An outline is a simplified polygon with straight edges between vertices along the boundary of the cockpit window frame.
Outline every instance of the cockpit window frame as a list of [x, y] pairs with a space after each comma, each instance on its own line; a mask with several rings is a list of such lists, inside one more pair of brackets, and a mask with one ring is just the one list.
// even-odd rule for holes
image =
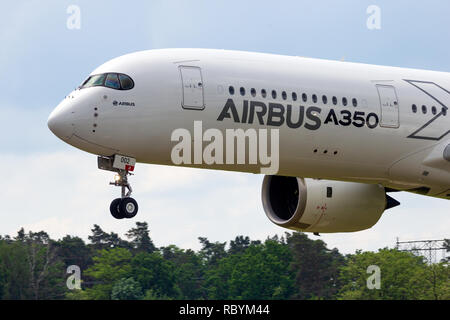
[[[113, 72], [104, 72], [106, 73], [101, 73], [89, 75], [85, 80], [78, 88], [79, 90], [94, 87], [103, 87], [108, 88], [114, 90], [118, 90], [125, 91], [133, 89], [135, 87], [135, 83], [133, 79], [128, 75], [123, 73]], [[106, 79], [110, 73], [116, 75], [119, 80], [119, 82], [120, 88], [115, 88], [110, 86], [106, 86]], [[104, 75], [103, 81], [102, 84], [98, 84], [89, 86], [85, 86], [89, 81], [92, 77], [98, 76], [100, 75]], [[131, 86], [128, 88], [124, 88], [122, 87], [122, 83], [120, 80], [120, 76], [123, 76], [127, 78], [131, 81]]]

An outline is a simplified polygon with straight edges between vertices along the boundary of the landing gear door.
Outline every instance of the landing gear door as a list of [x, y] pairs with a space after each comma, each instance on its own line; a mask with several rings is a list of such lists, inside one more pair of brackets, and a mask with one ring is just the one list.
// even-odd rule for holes
[[205, 108], [204, 101], [203, 83], [201, 71], [200, 67], [190, 66], [180, 66], [179, 68], [181, 77], [182, 87], [182, 107], [186, 109], [196, 109], [201, 110]]
[[384, 85], [376, 85], [379, 95], [381, 110], [381, 119], [380, 126], [384, 127], [393, 128], [399, 128], [399, 104], [394, 86]]

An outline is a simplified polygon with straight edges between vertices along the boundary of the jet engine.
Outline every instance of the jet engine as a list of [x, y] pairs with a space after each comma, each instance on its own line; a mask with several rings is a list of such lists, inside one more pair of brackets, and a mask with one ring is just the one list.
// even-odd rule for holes
[[379, 220], [384, 211], [400, 204], [398, 201], [387, 195], [384, 187], [378, 184], [365, 184], [359, 183], [277, 176], [265, 176], [262, 188], [262, 200], [265, 213], [272, 222], [282, 227], [294, 230], [317, 233], [352, 232], [370, 228]]

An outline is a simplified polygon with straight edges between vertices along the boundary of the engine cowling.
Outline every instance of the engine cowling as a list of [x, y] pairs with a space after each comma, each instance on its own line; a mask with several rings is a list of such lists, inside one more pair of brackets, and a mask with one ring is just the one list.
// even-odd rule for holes
[[282, 227], [298, 231], [324, 233], [360, 231], [371, 227], [378, 221], [385, 210], [399, 204], [398, 202], [387, 195], [383, 186], [376, 184], [365, 184], [359, 183], [277, 176], [265, 176], [262, 188], [262, 200], [265, 213], [272, 222]]

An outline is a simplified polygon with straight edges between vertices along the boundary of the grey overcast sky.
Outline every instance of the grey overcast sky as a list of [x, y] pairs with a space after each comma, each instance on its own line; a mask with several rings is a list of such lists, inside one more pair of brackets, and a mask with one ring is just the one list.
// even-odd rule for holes
[[[254, 51], [444, 71], [450, 71], [449, 2], [440, 0], [422, 1], [343, 1], [236, 1], [232, 0], [138, 1], [20, 1], [2, 1], [0, 27], [0, 83], [2, 124], [0, 128], [0, 156], [3, 163], [0, 198], [0, 234], [15, 235], [19, 228], [35, 231], [45, 230], [56, 239], [70, 233], [87, 239], [93, 224], [98, 224], [106, 231], [122, 234], [133, 226], [134, 220], [116, 221], [109, 214], [109, 204], [119, 191], [108, 185], [113, 174], [96, 169], [96, 157], [72, 148], [56, 138], [47, 128], [46, 121], [51, 110], [97, 66], [114, 57], [139, 50], [173, 47], [197, 47]], [[151, 236], [157, 246], [175, 244], [183, 248], [199, 249], [197, 236], [206, 236], [212, 241], [227, 241], [238, 235], [247, 235], [254, 239], [262, 239], [275, 234], [282, 234], [285, 230], [270, 223], [264, 214], [260, 198], [262, 176], [246, 174], [150, 165], [138, 165], [132, 183], [141, 208], [136, 221], [148, 221], [151, 231]], [[450, 201], [441, 200], [403, 193], [394, 195], [403, 205], [386, 212], [376, 226], [369, 230], [350, 234], [321, 235], [321, 240], [345, 253], [351, 253], [357, 249], [370, 250], [394, 246], [395, 240], [438, 239], [450, 236]], [[381, 30], [369, 30], [365, 24], [369, 16], [366, 11], [371, 4], [381, 9]], [[67, 29], [68, 8], [72, 4], [80, 9], [81, 29]]]

